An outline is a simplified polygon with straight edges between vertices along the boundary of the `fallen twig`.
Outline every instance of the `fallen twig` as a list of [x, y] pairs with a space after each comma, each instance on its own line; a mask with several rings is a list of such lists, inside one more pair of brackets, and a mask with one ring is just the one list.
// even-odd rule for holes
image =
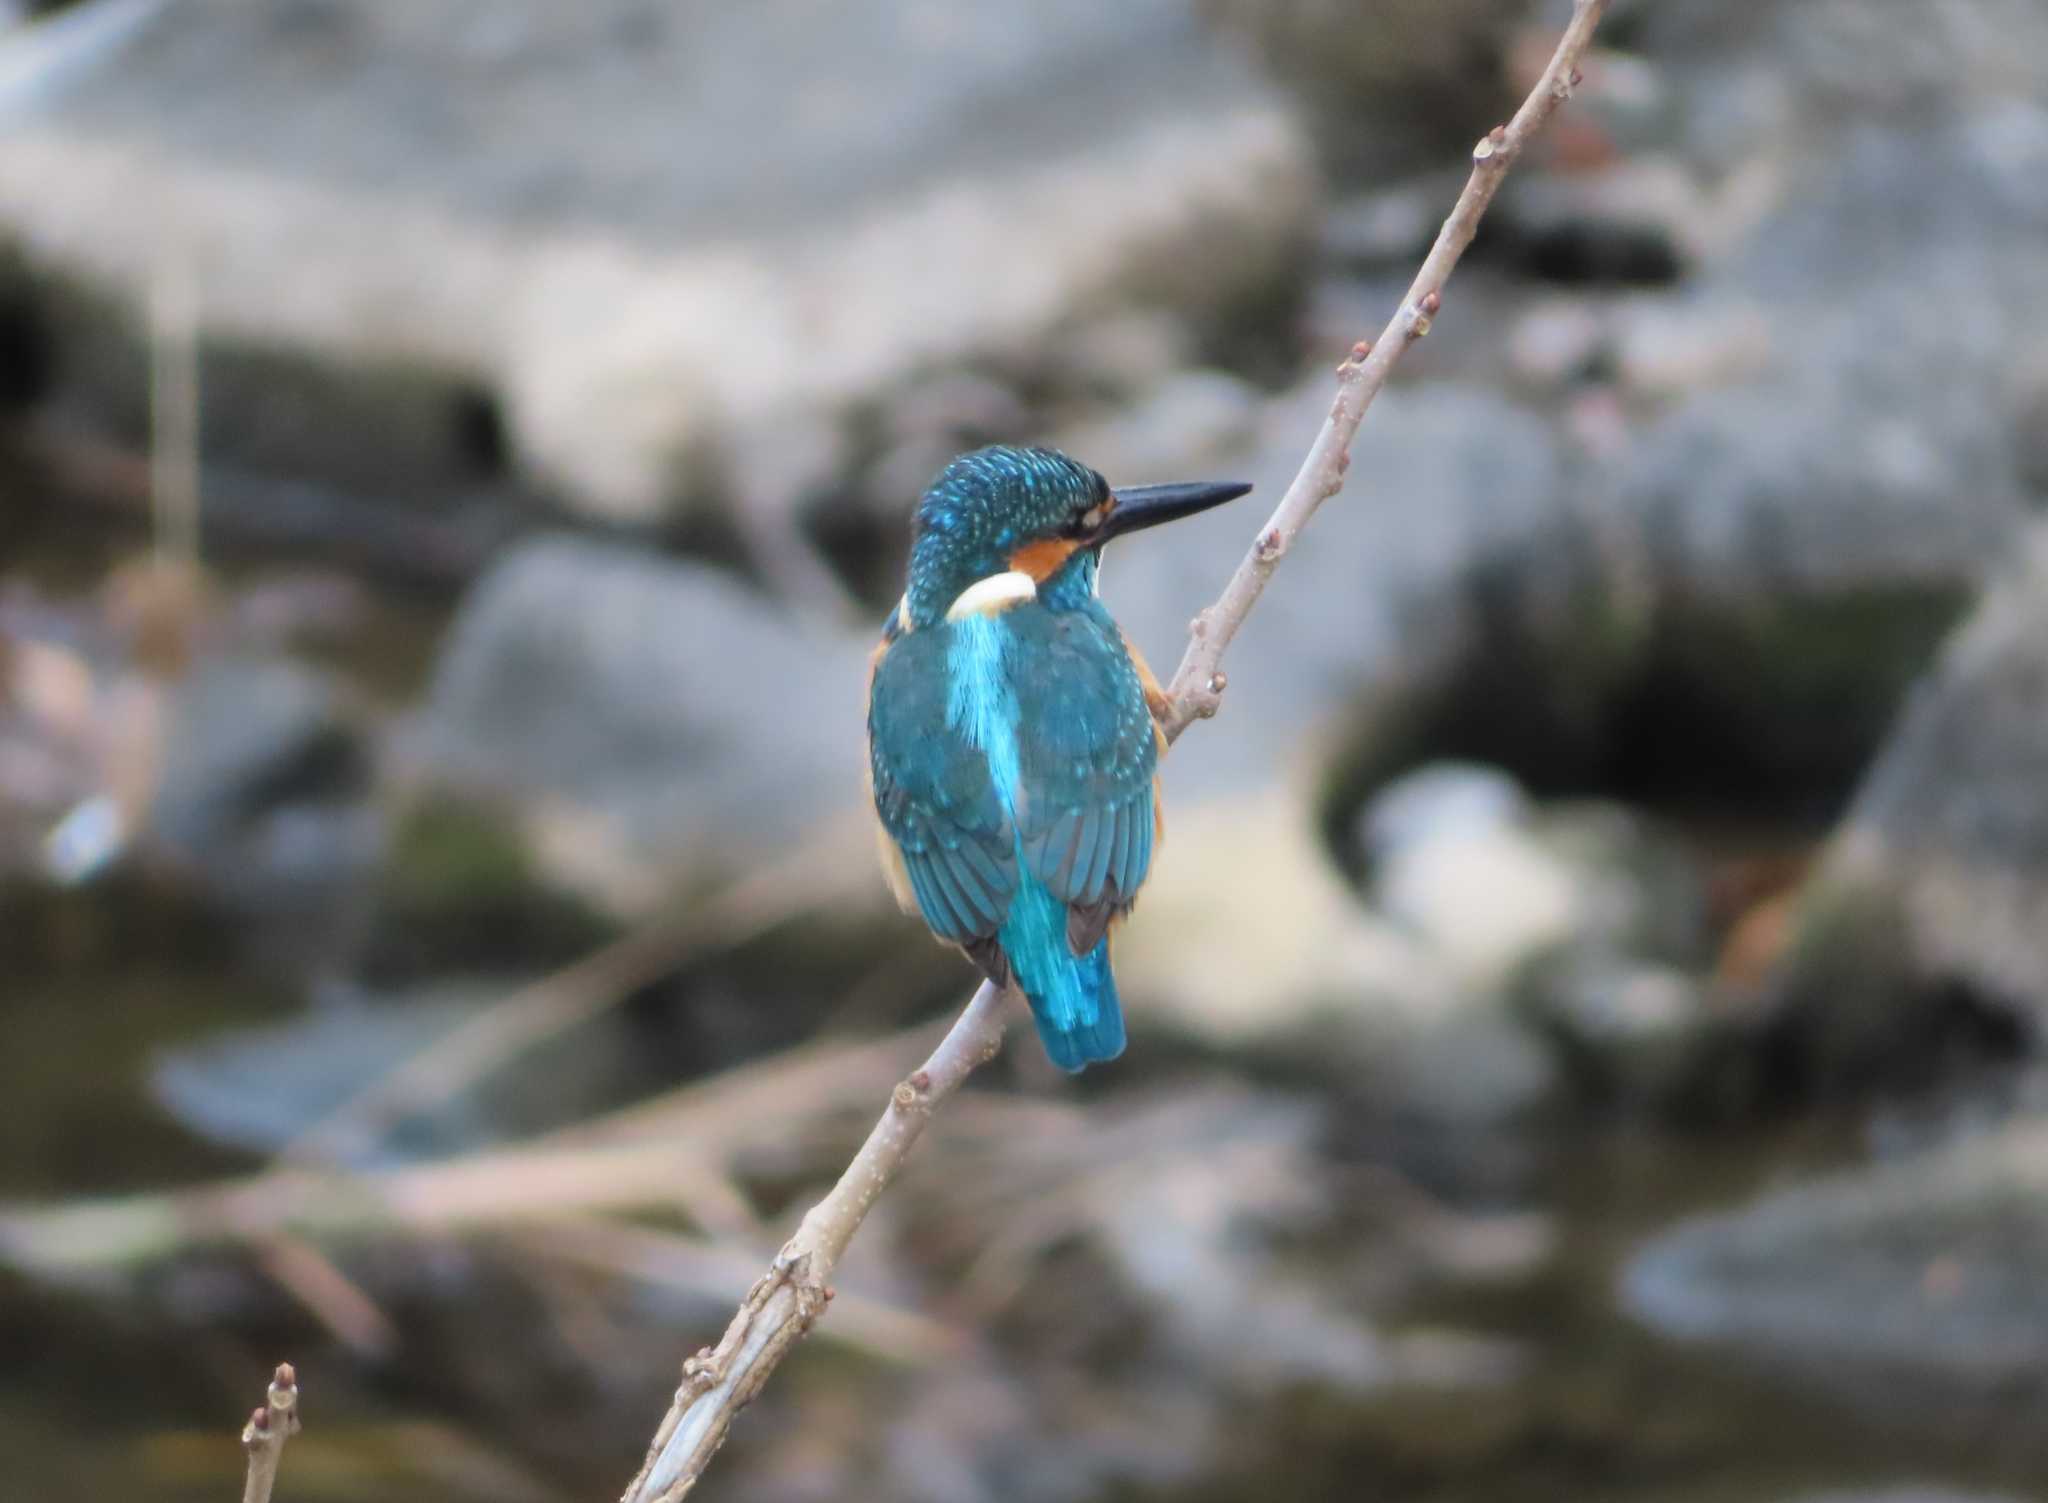
[[832, 901], [848, 884], [843, 850], [867, 844], [865, 831], [843, 835], [836, 829], [776, 863], [739, 880], [684, 915], [663, 914], [565, 968], [531, 982], [411, 1058], [308, 1127], [282, 1149], [279, 1157], [296, 1164], [345, 1161], [409, 1114], [452, 1097], [517, 1056], [601, 1014], [707, 948], [733, 949], [800, 913]]
[[[833, 1269], [871, 1204], [894, 1178], [933, 1110], [976, 1066], [999, 1051], [1006, 1023], [1005, 995], [984, 983], [926, 1064], [896, 1087], [890, 1106], [833, 1188], [807, 1215], [765, 1276], [754, 1285], [719, 1343], [686, 1360], [681, 1384], [622, 1503], [674, 1503], [689, 1493], [745, 1406], [830, 1300]], [[1607, 0], [1575, 0], [1573, 15], [1546, 69], [1511, 121], [1484, 136], [1474, 148], [1472, 173], [1410, 288], [1377, 343], [1360, 342], [1338, 369], [1336, 398], [1302, 466], [1215, 605], [1195, 618], [1191, 643], [1166, 693], [1162, 726], [1170, 742], [1192, 722], [1215, 714], [1226, 684], [1220, 660], [1278, 564], [1316, 509], [1343, 486], [1354, 433], [1406, 347], [1426, 335], [1441, 307], [1443, 286], [1469, 244], [1506, 171], [1580, 81], [1579, 67]]]
[[931, 1035], [929, 1026], [861, 1044], [809, 1045], [681, 1087], [668, 1095], [522, 1142], [453, 1158], [372, 1171], [286, 1164], [208, 1184], [69, 1201], [51, 1206], [0, 1204], [0, 1263], [56, 1279], [130, 1270], [195, 1248], [243, 1242], [267, 1246], [282, 1237], [334, 1241], [398, 1232], [422, 1235], [540, 1223], [571, 1215], [660, 1206], [682, 1207], [702, 1224], [719, 1220], [727, 1158], [774, 1103], [799, 1100], [814, 1114], [852, 1110], [890, 1082], [905, 1050]]

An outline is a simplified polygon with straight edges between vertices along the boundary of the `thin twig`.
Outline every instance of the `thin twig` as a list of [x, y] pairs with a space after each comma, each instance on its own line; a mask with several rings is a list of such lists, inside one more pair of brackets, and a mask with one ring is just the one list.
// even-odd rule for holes
[[[975, 1067], [999, 1051], [1006, 1022], [1006, 995], [984, 983], [926, 1064], [897, 1087], [889, 1108], [833, 1188], [808, 1214], [764, 1277], [756, 1283], [718, 1344], [693, 1356], [641, 1469], [621, 1503], [676, 1503], [690, 1492], [743, 1409], [831, 1299], [830, 1275], [872, 1203], [894, 1178], [933, 1110]], [[1376, 344], [1359, 343], [1338, 370], [1336, 398], [1304, 462], [1216, 604], [1195, 618], [1189, 647], [1167, 691], [1162, 726], [1170, 742], [1194, 721], [1214, 715], [1225, 687], [1221, 658], [1276, 567], [1315, 510], [1344, 484], [1354, 433], [1406, 347], [1426, 335], [1441, 306], [1443, 285], [1469, 245], [1507, 170], [1580, 81], [1580, 65], [1607, 0], [1575, 0], [1574, 13], [1547, 68], [1510, 123], [1487, 134], [1474, 148], [1472, 173], [1406, 295]]]
[[924, 1065], [896, 1086], [887, 1109], [832, 1190], [809, 1211], [766, 1273], [751, 1289], [717, 1346], [697, 1353], [684, 1363], [683, 1378], [638, 1477], [624, 1495], [627, 1500], [675, 1500], [686, 1495], [724, 1440], [737, 1413], [758, 1393], [770, 1374], [833, 1297], [830, 1275], [874, 1201], [892, 1180], [937, 1106], [1001, 1048], [1007, 995], [985, 982]]
[[1351, 445], [1365, 412], [1408, 347], [1426, 335], [1441, 307], [1443, 286], [1475, 236], [1480, 222], [1510, 167], [1581, 81], [1579, 65], [1605, 8], [1607, 0], [1576, 0], [1574, 13], [1547, 68], [1508, 124], [1493, 129], [1474, 146], [1472, 172], [1417, 274], [1376, 343], [1357, 343], [1337, 371], [1337, 391], [1329, 412], [1300, 469], [1216, 603], [1199, 614], [1191, 625], [1189, 646], [1166, 692], [1170, 708], [1166, 731], [1171, 740], [1193, 720], [1215, 715], [1226, 681], [1220, 666], [1222, 657], [1277, 566], [1317, 508], [1342, 487], [1349, 466]]
[[265, 1404], [256, 1408], [242, 1431], [241, 1441], [247, 1458], [243, 1503], [269, 1503], [286, 1440], [300, 1429], [297, 1380], [292, 1364], [279, 1364], [267, 1391]]

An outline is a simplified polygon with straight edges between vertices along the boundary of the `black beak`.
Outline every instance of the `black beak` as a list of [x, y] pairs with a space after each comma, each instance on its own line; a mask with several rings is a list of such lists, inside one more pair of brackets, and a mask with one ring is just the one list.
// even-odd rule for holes
[[1117, 488], [1114, 492], [1115, 503], [1090, 542], [1097, 545], [1122, 535], [1199, 513], [1249, 493], [1253, 487], [1247, 482], [1191, 482]]

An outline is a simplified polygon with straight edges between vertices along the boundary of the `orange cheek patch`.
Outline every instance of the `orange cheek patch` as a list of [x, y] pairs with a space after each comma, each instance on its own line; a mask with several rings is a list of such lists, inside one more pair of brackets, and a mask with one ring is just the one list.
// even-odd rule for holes
[[1080, 544], [1073, 539], [1047, 539], [1029, 543], [1014, 551], [1009, 560], [1011, 569], [1029, 575], [1034, 581], [1042, 583], [1053, 575], [1069, 560]]

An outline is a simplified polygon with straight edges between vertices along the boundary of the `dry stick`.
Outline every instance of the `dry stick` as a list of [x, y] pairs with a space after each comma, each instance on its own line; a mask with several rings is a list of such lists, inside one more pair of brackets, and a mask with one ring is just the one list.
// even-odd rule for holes
[[301, 1429], [297, 1406], [299, 1397], [294, 1368], [289, 1364], [279, 1364], [268, 1389], [265, 1404], [255, 1409], [240, 1436], [247, 1458], [243, 1503], [269, 1503], [286, 1439]]
[[[692, 1357], [640, 1473], [626, 1491], [621, 1503], [674, 1503], [689, 1493], [728, 1433], [737, 1411], [752, 1399], [833, 1296], [829, 1277], [872, 1203], [894, 1177], [938, 1104], [1000, 1048], [1005, 1024], [1004, 994], [984, 983], [926, 1064], [897, 1087], [890, 1105], [833, 1189], [805, 1217], [766, 1275], [756, 1283], [718, 1344]], [[1580, 81], [1579, 67], [1607, 0], [1575, 0], [1574, 13], [1547, 68], [1510, 123], [1489, 133], [1474, 148], [1472, 173], [1404, 299], [1376, 344], [1359, 343], [1337, 371], [1337, 396], [1302, 466], [1216, 604], [1194, 620], [1191, 644], [1166, 694], [1162, 724], [1169, 742], [1195, 720], [1214, 715], [1225, 687], [1220, 660], [1273, 571], [1313, 512], [1342, 486], [1358, 424], [1402, 352], [1426, 333], [1440, 308], [1442, 286], [1468, 246], [1506, 171]]]
[[425, 1106], [444, 1101], [521, 1054], [603, 1013], [712, 944], [731, 950], [810, 907], [829, 901], [842, 885], [837, 829], [778, 862], [730, 885], [683, 919], [665, 913], [566, 967], [522, 987], [418, 1053], [296, 1135], [278, 1154], [287, 1162], [324, 1164], [347, 1159], [360, 1145]]

